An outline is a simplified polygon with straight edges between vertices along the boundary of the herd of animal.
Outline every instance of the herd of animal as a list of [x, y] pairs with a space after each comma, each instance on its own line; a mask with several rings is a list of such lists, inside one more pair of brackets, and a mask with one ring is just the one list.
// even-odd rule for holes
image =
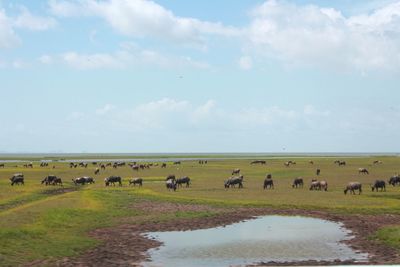
[[[179, 178], [172, 174], [165, 177], [165, 185], [167, 189], [175, 191], [184, 185], [189, 188], [192, 180], [187, 176]], [[233, 188], [243, 188], [244, 180], [244, 175], [241, 174], [241, 170], [237, 168], [232, 170], [231, 177], [224, 181], [224, 186], [226, 189]], [[328, 182], [324, 180], [311, 179], [309, 190], [328, 191]], [[354, 195], [357, 191], [359, 195], [362, 193], [362, 184], [359, 182], [349, 182], [344, 189], [344, 194], [350, 193]], [[46, 185], [56, 185], [63, 186], [62, 178], [53, 175], [47, 175], [40, 183]], [[77, 185], [94, 184], [96, 179], [87, 176], [72, 179], [73, 184]], [[111, 176], [104, 179], [105, 186], [113, 186], [117, 185], [122, 186], [122, 178], [119, 176]], [[24, 185], [24, 175], [21, 173], [15, 173], [10, 179], [11, 185]], [[372, 191], [386, 191], [386, 181], [382, 180], [375, 180], [371, 187]], [[138, 164], [135, 162], [127, 164], [134, 170], [144, 169], [159, 165], [158, 163]], [[274, 181], [271, 174], [266, 174], [263, 184], [263, 189], [274, 189]], [[109, 166], [116, 168], [127, 165], [125, 162], [119, 162], [103, 164], [98, 164], [96, 161], [91, 163], [103, 169]], [[129, 179], [129, 186], [143, 186], [143, 178], [136, 177]], [[293, 181], [292, 188], [303, 188], [305, 180], [301, 177], [296, 177]], [[400, 185], [400, 176], [397, 174], [389, 178], [388, 183], [393, 186]], [[72, 168], [82, 167], [87, 169], [88, 163], [71, 163], [68, 165]], [[249, 163], [252, 165], [256, 164], [265, 165], [267, 161], [261, 160], [256, 160]], [[358, 168], [358, 174], [370, 174], [366, 168]], [[339, 166], [346, 166], [346, 162], [337, 160], [333, 162]], [[297, 163], [293, 161], [288, 161], [283, 164], [288, 167]], [[23, 165], [27, 168], [33, 168], [33, 163]], [[48, 163], [41, 162], [40, 167], [47, 167]], [[199, 160], [198, 164], [207, 164], [207, 161]], [[180, 165], [181, 161], [175, 161], [172, 165]], [[382, 164], [382, 161], [374, 161], [373, 164]], [[162, 163], [160, 168], [166, 168], [166, 163]], [[317, 168], [316, 175], [320, 175], [321, 170]], [[96, 167], [95, 174], [98, 174], [100, 169]], [[0, 168], [4, 168], [4, 164], [0, 164]], [[308, 163], [314, 164], [313, 160]]]

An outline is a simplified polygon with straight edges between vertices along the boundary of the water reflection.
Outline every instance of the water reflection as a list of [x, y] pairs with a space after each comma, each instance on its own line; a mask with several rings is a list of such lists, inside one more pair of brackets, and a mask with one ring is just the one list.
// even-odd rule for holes
[[224, 266], [253, 264], [257, 262], [262, 262], [274, 261], [278, 262], [291, 261], [320, 260], [332, 261], [337, 259], [344, 260], [354, 259], [360, 261], [364, 261], [368, 258], [366, 254], [357, 253], [341, 241], [350, 238], [347, 231], [337, 223], [319, 219], [295, 216], [265, 216], [251, 220], [230, 225], [225, 227], [179, 232], [157, 232], [145, 234], [150, 238], [154, 238], [164, 243], [160, 248], [150, 250], [151, 262], [144, 263], [145, 266]]

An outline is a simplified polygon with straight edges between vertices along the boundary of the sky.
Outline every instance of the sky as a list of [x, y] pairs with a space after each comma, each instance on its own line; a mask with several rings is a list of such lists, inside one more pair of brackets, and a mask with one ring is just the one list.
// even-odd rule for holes
[[331, 1], [315, 0], [181, 1], [159, 0], [76, 0], [10, 1], [0, 0], [0, 153], [78, 153], [229, 152], [400, 152], [400, 108], [400, 0], [343, 0]]

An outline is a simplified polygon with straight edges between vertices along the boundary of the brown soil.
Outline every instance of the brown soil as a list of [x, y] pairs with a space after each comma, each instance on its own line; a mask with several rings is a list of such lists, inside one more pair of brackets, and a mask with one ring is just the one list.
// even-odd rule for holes
[[[140, 263], [148, 259], [147, 250], [161, 245], [158, 241], [149, 239], [143, 236], [144, 232], [161, 231], [179, 231], [210, 228], [218, 226], [223, 226], [251, 218], [255, 216], [272, 214], [283, 215], [298, 215], [315, 217], [343, 223], [346, 228], [352, 231], [356, 238], [346, 241], [355, 250], [369, 253], [370, 257], [368, 262], [362, 264], [400, 264], [400, 256], [398, 251], [368, 237], [383, 226], [399, 224], [400, 220], [400, 215], [351, 215], [333, 214], [323, 211], [285, 210], [278, 210], [266, 208], [215, 208], [208, 206], [144, 201], [134, 205], [135, 209], [142, 210], [145, 215], [125, 219], [118, 225], [113, 228], [99, 229], [95, 230], [90, 234], [95, 238], [101, 240], [103, 244], [75, 258], [65, 258], [57, 262], [56, 266], [140, 266]], [[280, 263], [274, 262], [260, 263], [255, 265], [262, 266], [333, 265], [360, 264], [352, 261], [337, 261], [331, 262], [304, 261]], [[216, 214], [212, 216], [200, 218], [174, 218], [161, 221], [157, 219], [160, 214], [172, 214], [177, 211], [208, 211]], [[44, 261], [29, 264], [33, 266], [46, 265]]]

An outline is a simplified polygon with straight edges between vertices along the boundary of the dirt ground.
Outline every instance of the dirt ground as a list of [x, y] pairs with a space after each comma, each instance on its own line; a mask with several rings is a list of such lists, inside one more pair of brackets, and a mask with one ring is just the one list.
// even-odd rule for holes
[[[75, 258], [64, 258], [57, 262], [57, 266], [140, 266], [141, 262], [148, 260], [147, 250], [161, 245], [158, 241], [145, 238], [142, 234], [146, 232], [161, 231], [167, 231], [203, 229], [227, 225], [257, 216], [274, 214], [279, 215], [299, 215], [315, 217], [343, 223], [346, 228], [356, 237], [346, 242], [355, 250], [370, 253], [369, 262], [364, 264], [400, 264], [400, 255], [396, 250], [369, 238], [371, 234], [381, 227], [400, 223], [400, 215], [342, 215], [321, 211], [287, 210], [277, 210], [265, 208], [216, 208], [204, 205], [197, 205], [144, 201], [135, 205], [135, 208], [143, 211], [145, 215], [124, 219], [117, 227], [95, 230], [90, 234], [95, 238], [101, 240], [103, 244]], [[203, 218], [179, 218], [163, 221], [157, 221], [157, 215], [170, 213], [178, 211], [207, 211], [215, 213], [215, 216]], [[333, 265], [361, 264], [351, 261], [338, 261], [330, 262], [304, 261], [302, 262], [288, 262], [284, 263], [270, 262], [255, 264], [259, 266]], [[47, 263], [42, 261], [30, 264], [30, 266], [41, 266]]]

